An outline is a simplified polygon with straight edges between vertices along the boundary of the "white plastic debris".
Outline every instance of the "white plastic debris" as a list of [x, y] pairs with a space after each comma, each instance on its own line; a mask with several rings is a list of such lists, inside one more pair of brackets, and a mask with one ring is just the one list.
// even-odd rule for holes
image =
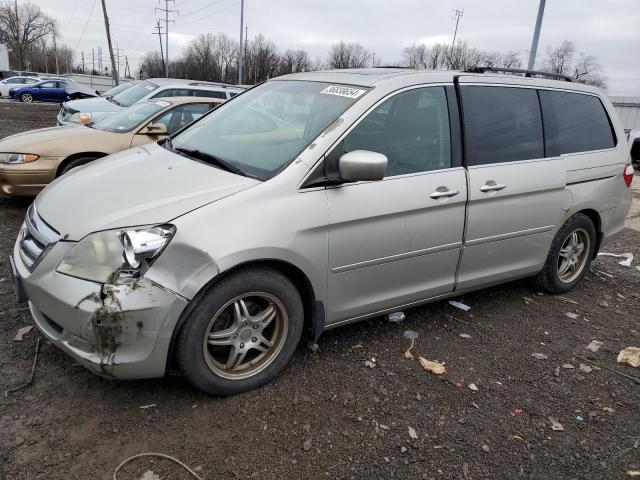
[[628, 253], [616, 254], [605, 252], [601, 252], [597, 254], [599, 255], [597, 256], [608, 256], [618, 258], [623, 258], [625, 259], [621, 261], [620, 260], [619, 265], [626, 267], [630, 267], [634, 257], [632, 253]]
[[154, 403], [154, 404], [145, 405], [138, 407], [141, 409], [147, 409], [152, 408], [158, 405]]
[[369, 367], [370, 368], [375, 368], [376, 364], [376, 360], [375, 358], [371, 358], [371, 360], [368, 360], [364, 362], [365, 366]]
[[579, 367], [579, 371], [583, 373], [589, 373], [594, 369], [590, 366], [585, 364], [580, 364]]
[[462, 333], [458, 335], [462, 338], [469, 339], [471, 338], [471, 335], [466, 333]]
[[594, 353], [598, 351], [603, 344], [603, 342], [601, 341], [596, 340], [592, 340], [592, 342], [584, 348]]
[[33, 328], [33, 326], [28, 326], [18, 329], [18, 330], [14, 338], [13, 337], [13, 341], [19, 341], [19, 342], [23, 341], [23, 337], [30, 332]]
[[469, 384], [468, 388], [472, 390], [473, 391], [478, 391], [479, 389], [476, 385], [475, 383], [470, 383], [472, 384]]
[[531, 356], [539, 360], [544, 360], [548, 359], [548, 356], [542, 353], [533, 353]]
[[568, 313], [567, 311], [566, 316], [574, 320], [579, 318], [579, 315], [575, 313], [569, 312]]
[[394, 323], [399, 323], [405, 320], [405, 315], [403, 311], [399, 311], [397, 312], [393, 312], [387, 315], [387, 318], [389, 322]]
[[418, 436], [414, 428], [410, 427], [408, 427], [408, 432], [411, 439], [418, 439]]
[[450, 300], [449, 303], [450, 305], [462, 310], [466, 312], [470, 310], [472, 308], [471, 307], [461, 302], [453, 300]]

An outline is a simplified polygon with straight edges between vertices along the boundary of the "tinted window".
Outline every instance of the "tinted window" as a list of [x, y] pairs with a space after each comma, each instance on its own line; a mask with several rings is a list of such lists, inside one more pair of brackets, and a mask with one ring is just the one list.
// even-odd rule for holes
[[465, 86], [462, 91], [467, 162], [471, 165], [489, 164], [540, 158], [544, 158], [543, 132], [540, 109], [536, 90], [532, 89], [501, 87]]
[[568, 153], [580, 152], [611, 148], [615, 147], [615, 140], [608, 117], [600, 100], [594, 96], [581, 94], [539, 90], [544, 120], [545, 135], [547, 150], [547, 156], [555, 156]]
[[210, 109], [209, 104], [189, 104], [185, 105], [182, 105], [175, 108], [158, 118], [154, 120], [154, 123], [162, 123], [167, 126], [168, 134], [172, 134], [185, 126], [201, 117]]
[[162, 98], [180, 96], [189, 96], [189, 90], [187, 89], [170, 88], [161, 91], [154, 95], [153, 98]]
[[[388, 160], [387, 176], [392, 176], [447, 168], [451, 167], [451, 147], [448, 108], [444, 87], [430, 87], [410, 90], [396, 95], [382, 103], [366, 116], [345, 138], [338, 148], [337, 156], [356, 150], [365, 150], [374, 151], [386, 155]], [[333, 151], [332, 158], [337, 153]]]
[[45, 82], [40, 84], [40, 86], [43, 88], [55, 88], [56, 84], [56, 82]]
[[193, 96], [204, 97], [214, 98], [225, 99], [227, 98], [225, 92], [220, 91], [202, 90], [193, 90], [192, 93]]

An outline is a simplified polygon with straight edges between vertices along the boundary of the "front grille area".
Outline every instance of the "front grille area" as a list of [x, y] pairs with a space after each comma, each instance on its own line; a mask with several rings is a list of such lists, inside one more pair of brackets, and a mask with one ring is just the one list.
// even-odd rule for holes
[[64, 107], [66, 106], [62, 104], [58, 115], [58, 119], [61, 121], [68, 121], [74, 113], [77, 113], [77, 111], [68, 107]]
[[42, 259], [48, 249], [60, 239], [60, 235], [39, 216], [33, 203], [29, 208], [23, 225], [19, 234], [19, 241], [20, 247], [19, 251], [21, 259], [27, 268], [32, 271]]

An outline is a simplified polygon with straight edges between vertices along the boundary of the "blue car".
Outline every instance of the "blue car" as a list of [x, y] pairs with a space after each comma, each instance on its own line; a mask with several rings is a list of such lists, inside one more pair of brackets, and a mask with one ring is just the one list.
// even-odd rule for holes
[[18, 99], [23, 102], [28, 103], [35, 101], [63, 102], [69, 99], [69, 95], [67, 89], [69, 82], [65, 80], [57, 79], [49, 79], [20, 88], [10, 90], [9, 95], [11, 98]]

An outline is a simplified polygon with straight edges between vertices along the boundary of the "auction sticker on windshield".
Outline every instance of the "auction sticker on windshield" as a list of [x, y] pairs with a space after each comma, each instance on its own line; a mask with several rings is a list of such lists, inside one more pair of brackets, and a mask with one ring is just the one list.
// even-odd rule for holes
[[366, 90], [350, 87], [333, 85], [326, 88], [319, 93], [323, 94], [334, 95], [351, 98], [357, 98], [366, 92]]

